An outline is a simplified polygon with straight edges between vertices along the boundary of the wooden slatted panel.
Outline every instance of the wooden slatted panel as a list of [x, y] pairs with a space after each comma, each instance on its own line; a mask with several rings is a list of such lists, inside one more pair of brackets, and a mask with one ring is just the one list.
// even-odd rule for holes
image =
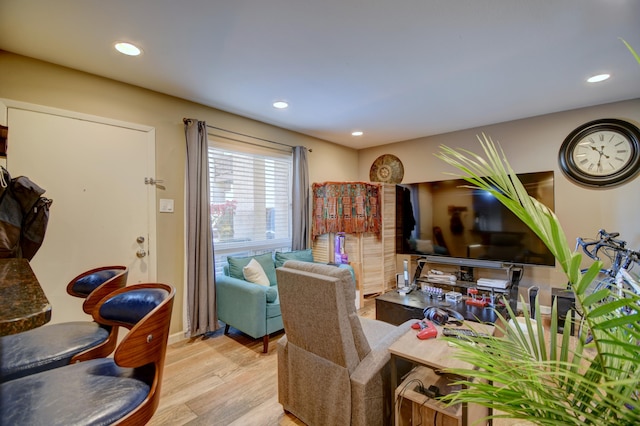
[[395, 242], [396, 222], [395, 213], [396, 193], [396, 189], [395, 185], [385, 184], [383, 190], [383, 237], [384, 275], [384, 292], [395, 288], [396, 262]]
[[365, 295], [377, 293], [382, 293], [384, 289], [384, 272], [383, 251], [382, 240], [375, 235], [371, 234], [365, 234], [361, 236], [362, 258], [363, 291]]
[[347, 234], [345, 237], [345, 249], [348, 256], [350, 262], [359, 262], [361, 255], [361, 249], [360, 245], [359, 236], [354, 234]]
[[314, 261], [329, 263], [333, 258], [331, 254], [332, 246], [329, 234], [324, 234], [316, 237], [312, 245], [312, 249]]

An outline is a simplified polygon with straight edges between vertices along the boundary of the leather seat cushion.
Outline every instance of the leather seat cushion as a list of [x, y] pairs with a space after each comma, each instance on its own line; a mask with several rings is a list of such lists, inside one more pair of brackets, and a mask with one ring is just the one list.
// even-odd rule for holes
[[0, 337], [0, 383], [39, 372], [67, 365], [73, 356], [87, 349], [95, 346], [103, 342], [108, 338], [109, 330], [94, 322], [82, 321], [43, 326], [21, 333]]
[[99, 312], [101, 317], [107, 320], [111, 320], [123, 323], [127, 323], [133, 326], [168, 297], [168, 292], [163, 289], [140, 289], [126, 292], [111, 297], [100, 306]]
[[112, 270], [104, 270], [92, 273], [81, 278], [76, 281], [73, 286], [73, 290], [78, 293], [87, 296], [98, 287], [108, 280], [112, 278], [118, 274], [122, 272], [122, 270]]
[[103, 358], [78, 363], [14, 380], [0, 384], [0, 406], [2, 410], [0, 417], [0, 425], [106, 425], [120, 419], [140, 405], [148, 395], [150, 388], [145, 382], [135, 377], [134, 370], [118, 367], [111, 358]]

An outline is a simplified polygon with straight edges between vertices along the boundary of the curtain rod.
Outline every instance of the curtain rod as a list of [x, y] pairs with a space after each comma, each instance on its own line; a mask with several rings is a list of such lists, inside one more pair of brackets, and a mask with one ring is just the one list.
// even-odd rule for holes
[[[225, 129], [210, 125], [207, 124], [206, 127], [209, 128], [219, 130], [237, 135], [254, 139], [269, 143], [285, 146], [289, 148], [294, 148], [294, 146], [287, 144], [270, 140], [257, 137], [245, 134], [238, 132]], [[261, 146], [248, 142], [230, 138], [227, 139], [236, 141], [242, 143], [253, 144], [251, 145]], [[312, 149], [307, 148], [308, 152], [312, 152]], [[191, 119], [185, 118], [184, 117], [183, 121]], [[220, 135], [215, 135], [219, 137], [225, 137]]]
[[[291, 148], [295, 147], [294, 146], [287, 144], [270, 140], [257, 137], [225, 129], [217, 127], [211, 125], [207, 125], [208, 128], [210, 128], [238, 135], [262, 141], [279, 145], [284, 146]], [[310, 152], [312, 152], [312, 149], [306, 149]], [[244, 142], [242, 141], [237, 141], [240, 142]]]
[[291, 147], [287, 145], [290, 149], [285, 149], [273, 147], [266, 146], [256, 143], [254, 143], [230, 137], [217, 134], [216, 133], [208, 132], [209, 135], [228, 140], [241, 143], [259, 147], [270, 150], [273, 150], [283, 152], [291, 153]]

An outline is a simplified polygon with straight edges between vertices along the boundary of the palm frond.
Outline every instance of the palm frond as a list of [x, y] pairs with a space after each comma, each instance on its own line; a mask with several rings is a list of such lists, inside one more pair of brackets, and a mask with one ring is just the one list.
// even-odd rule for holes
[[627, 43], [624, 39], [620, 38], [620, 39], [625, 45], [632, 54], [638, 63], [639, 65], [640, 63], [640, 56], [632, 47], [632, 46]]
[[[448, 372], [465, 377], [476, 377], [473, 381], [462, 380], [463, 389], [442, 399], [452, 404], [460, 402], [474, 403], [500, 410], [504, 416], [526, 420], [542, 425], [573, 424], [640, 424], [640, 404], [637, 393], [640, 376], [639, 359], [640, 322], [637, 314], [629, 315], [622, 312], [640, 308], [640, 300], [606, 290], [589, 296], [587, 289], [602, 265], [596, 261], [583, 275], [580, 270], [581, 254], [570, 249], [558, 218], [548, 207], [529, 196], [500, 149], [484, 134], [479, 139], [485, 157], [466, 150], [457, 150], [444, 146], [436, 156], [459, 170], [469, 186], [487, 191], [492, 194], [537, 234], [553, 254], [572, 285], [578, 305], [582, 307], [583, 321], [593, 337], [588, 345], [583, 334], [579, 340], [570, 336], [569, 317], [558, 340], [549, 336], [558, 336], [557, 307], [553, 305], [550, 330], [546, 335], [541, 323], [534, 324], [526, 319], [526, 329], [497, 326], [505, 338], [474, 338], [472, 344], [454, 339], [448, 339], [458, 348], [457, 356], [473, 365], [475, 369], [453, 369]], [[508, 316], [515, 316], [507, 303]], [[500, 321], [507, 325], [506, 319], [498, 314]]]

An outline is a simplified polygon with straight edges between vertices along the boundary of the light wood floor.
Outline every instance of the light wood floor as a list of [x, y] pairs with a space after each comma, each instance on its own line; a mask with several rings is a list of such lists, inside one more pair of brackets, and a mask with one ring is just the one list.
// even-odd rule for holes
[[[285, 414], [277, 399], [277, 362], [276, 343], [285, 334], [281, 332], [271, 336], [268, 354], [262, 353], [262, 339], [255, 340], [232, 329], [226, 337], [222, 328], [207, 339], [186, 340], [169, 346], [167, 354], [159, 408], [148, 425], [218, 425], [222, 426], [231, 425], [244, 426], [305, 425], [291, 414]], [[373, 297], [365, 299], [364, 305], [359, 312], [361, 316], [375, 318], [375, 301]]]
[[[233, 329], [225, 336], [222, 328], [208, 338], [187, 340], [170, 345], [168, 349], [159, 407], [149, 424], [153, 426], [162, 425], [172, 426], [189, 425], [226, 426], [275, 426], [300, 426], [304, 424], [294, 416], [285, 413], [277, 400], [277, 362], [276, 343], [285, 333], [277, 333], [271, 336], [268, 354], [262, 353], [262, 339], [255, 340]], [[368, 297], [358, 315], [375, 319], [375, 297]], [[494, 426], [512, 426], [529, 424], [505, 419], [494, 420]]]

